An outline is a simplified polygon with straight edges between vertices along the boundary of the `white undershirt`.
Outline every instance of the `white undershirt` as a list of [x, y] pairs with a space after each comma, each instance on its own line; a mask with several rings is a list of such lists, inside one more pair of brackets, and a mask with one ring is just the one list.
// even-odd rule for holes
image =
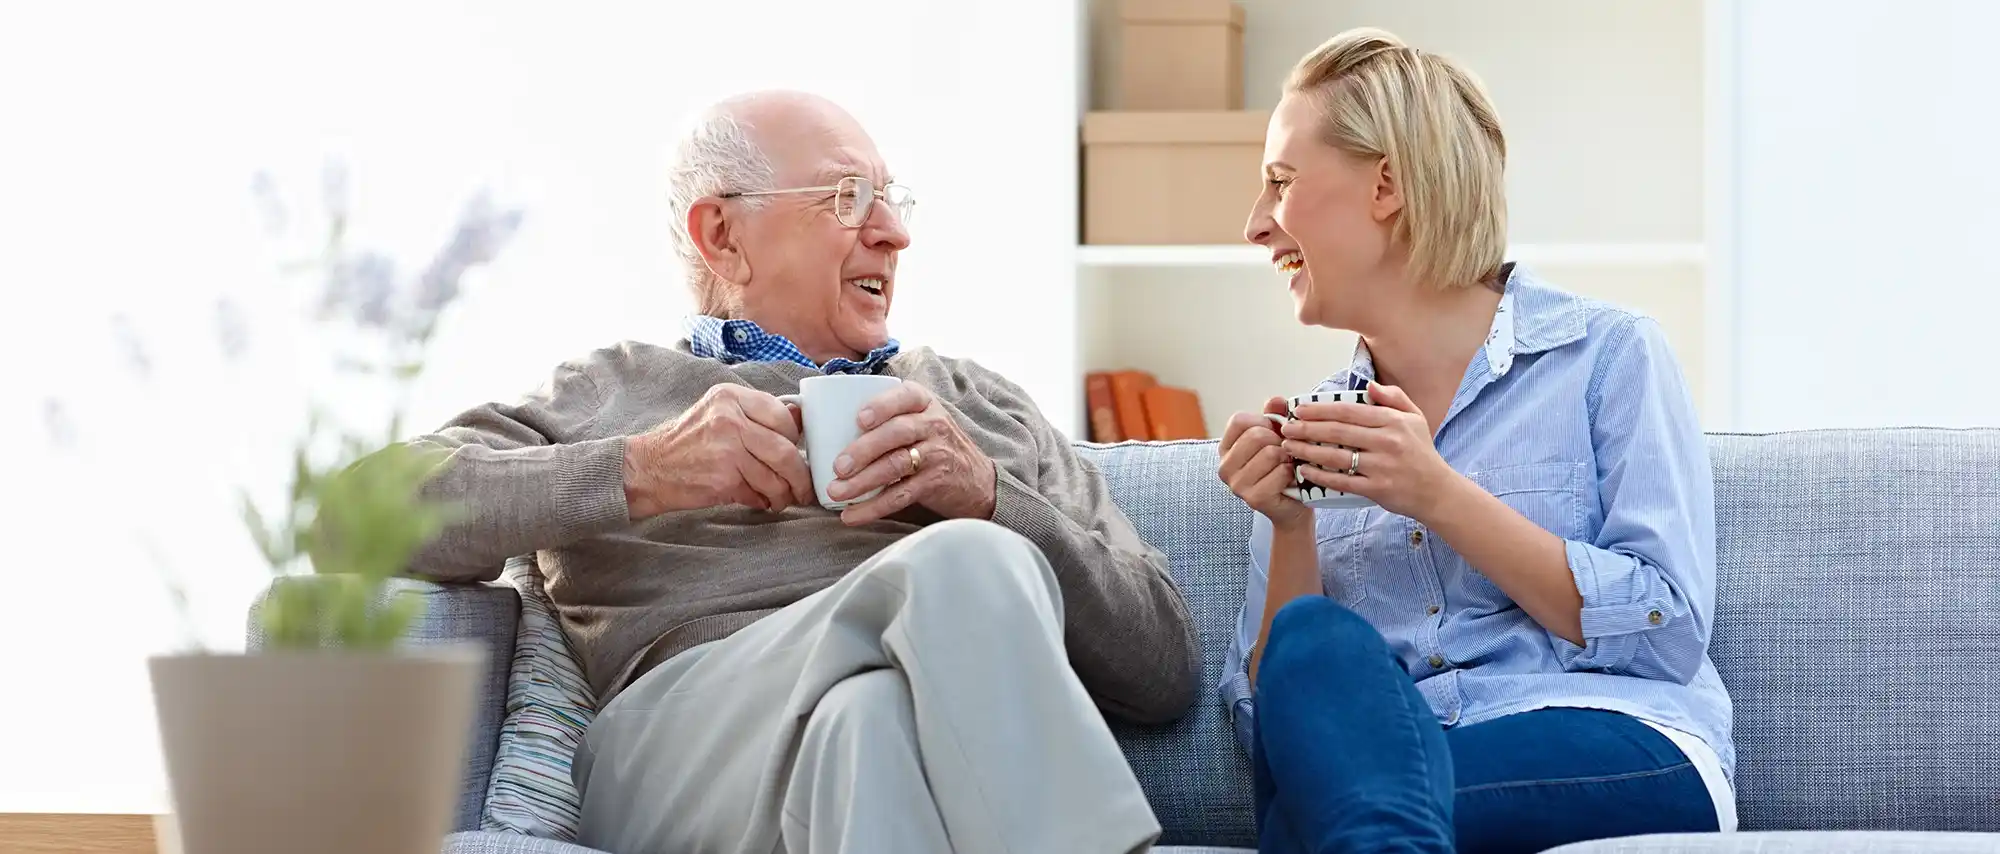
[[1737, 817], [1733, 789], [1722, 769], [1718, 757], [1704, 741], [1690, 734], [1641, 719], [1643, 723], [1662, 734], [1675, 744], [1697, 770], [1712, 799], [1720, 832], [1734, 832], [1737, 828]]

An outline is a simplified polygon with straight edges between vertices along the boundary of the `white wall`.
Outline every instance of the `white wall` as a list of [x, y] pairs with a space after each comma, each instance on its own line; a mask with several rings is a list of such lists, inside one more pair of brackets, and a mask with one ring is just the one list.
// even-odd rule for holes
[[1986, 369], [2000, 307], [2000, 258], [1990, 249], [2000, 226], [1999, 116], [1993, 108], [2000, 64], [1990, 38], [2000, 27], [2000, 4], [1953, 0], [1914, 0], [1893, 4], [1804, 0], [1736, 0], [1738, 65], [1735, 217], [1739, 423], [1747, 429], [1907, 425], [2000, 426], [2000, 400]]
[[[585, 11], [530, 2], [127, 3], [10, 5], [0, 15], [0, 103], [8, 130], [0, 139], [0, 357], [9, 370], [9, 395], [0, 396], [0, 439], [14, 454], [0, 478], [0, 535], [9, 545], [0, 646], [8, 670], [0, 733], [0, 810], [155, 808], [161, 785], [142, 658], [175, 642], [177, 628], [143, 539], [193, 587], [199, 632], [219, 646], [240, 644], [243, 608], [263, 581], [230, 504], [232, 479], [253, 449], [276, 449], [299, 399], [294, 351], [234, 379], [210, 356], [209, 303], [219, 292], [267, 289], [247, 204], [248, 175], [265, 166], [311, 185], [321, 155], [344, 154], [352, 161], [365, 235], [424, 259], [469, 189], [488, 183], [528, 209], [521, 237], [448, 328], [415, 421], [426, 426], [469, 404], [531, 390], [557, 361], [622, 338], [671, 341], [686, 305], [665, 235], [660, 176], [669, 135], [687, 111], [726, 92], [773, 84], [815, 89], [844, 102], [870, 127], [894, 169], [920, 195], [914, 247], [905, 254], [893, 333], [906, 342], [976, 359], [1018, 380], [1065, 426], [1078, 406], [1073, 352], [1037, 346], [1021, 329], [1070, 340], [1073, 278], [1074, 209], [995, 187], [995, 175], [1029, 176], [1056, 188], [1074, 182], [1075, 68], [1020, 58], [1074, 50], [1074, 8], [1063, 0], [971, 5], [908, 0], [753, 0], [723, 4], [608, 4]], [[153, 386], [126, 382], [106, 327], [110, 314], [123, 313], [152, 338]], [[43, 399], [63, 394], [95, 450], [88, 458], [43, 453]]]

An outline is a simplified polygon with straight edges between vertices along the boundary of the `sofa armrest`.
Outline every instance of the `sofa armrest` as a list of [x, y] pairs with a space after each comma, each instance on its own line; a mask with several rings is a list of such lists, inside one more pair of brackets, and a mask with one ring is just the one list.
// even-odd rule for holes
[[[423, 598], [425, 609], [409, 629], [407, 641], [415, 646], [473, 642], [487, 652], [486, 671], [481, 680], [455, 830], [478, 830], [504, 712], [519, 617], [520, 599], [515, 587], [502, 583], [445, 584], [409, 579], [392, 579], [390, 591], [411, 591]], [[259, 616], [269, 589], [250, 608], [246, 648], [256, 651], [265, 645]], [[310, 583], [311, 576], [300, 576], [273, 583]]]

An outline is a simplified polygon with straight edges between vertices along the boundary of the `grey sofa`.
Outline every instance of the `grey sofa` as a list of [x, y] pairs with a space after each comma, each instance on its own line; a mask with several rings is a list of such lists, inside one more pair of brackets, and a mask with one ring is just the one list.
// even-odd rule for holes
[[[1564, 848], [1565, 852], [1743, 851], [2000, 852], [2000, 430], [1901, 429], [1710, 436], [1717, 499], [1720, 600], [1711, 653], [1735, 699], [1738, 800], [1742, 834], [1614, 839]], [[1204, 649], [1204, 682], [1213, 687], [1246, 577], [1246, 539], [1251, 513], [1216, 482], [1213, 441], [1081, 446], [1145, 538], [1167, 554], [1192, 610]], [[1163, 844], [1191, 852], [1255, 846], [1247, 765], [1231, 737], [1226, 712], [1211, 688], [1188, 716], [1168, 728], [1117, 727], [1117, 733], [1164, 828]], [[423, 639], [477, 639], [495, 655], [459, 814], [460, 828], [446, 848], [460, 854], [592, 854], [588, 849], [544, 840], [477, 832], [520, 603], [510, 586], [420, 586], [433, 600]]]

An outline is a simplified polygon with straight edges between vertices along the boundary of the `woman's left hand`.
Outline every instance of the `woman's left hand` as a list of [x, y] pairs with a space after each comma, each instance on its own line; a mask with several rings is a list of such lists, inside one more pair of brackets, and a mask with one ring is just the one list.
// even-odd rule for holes
[[[1368, 392], [1373, 403], [1315, 403], [1297, 407], [1294, 419], [1283, 426], [1284, 450], [1295, 460], [1312, 464], [1297, 468], [1306, 478], [1326, 488], [1367, 497], [1389, 511], [1429, 525], [1431, 510], [1462, 477], [1445, 463], [1436, 450], [1427, 418], [1399, 387], [1370, 383]], [[1358, 476], [1347, 474], [1359, 450]]]

